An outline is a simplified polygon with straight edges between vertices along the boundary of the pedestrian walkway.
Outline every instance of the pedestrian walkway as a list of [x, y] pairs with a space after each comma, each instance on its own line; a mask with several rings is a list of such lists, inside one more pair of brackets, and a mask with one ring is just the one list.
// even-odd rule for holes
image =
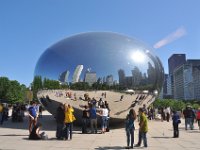
[[[90, 150], [97, 150], [110, 149], [108, 150], [124, 149], [126, 145], [126, 137], [124, 128], [122, 129], [112, 129], [111, 131], [104, 134], [81, 134], [81, 131], [77, 128], [75, 129], [72, 141], [59, 141], [55, 139], [55, 134], [56, 124], [54, 119], [52, 115], [51, 115], [46, 112], [42, 119], [41, 117], [39, 121], [43, 123], [43, 128], [48, 135], [49, 140], [43, 141], [34, 141], [28, 140], [28, 123], [26, 117], [23, 123], [12, 123], [10, 120], [5, 122], [0, 128], [0, 150], [45, 150]], [[173, 135], [172, 124], [171, 122], [149, 121], [149, 131], [147, 135], [148, 141], [148, 148], [133, 148], [136, 149], [161, 150], [161, 149], [166, 150], [193, 150], [200, 149], [200, 144], [199, 140], [200, 136], [200, 132], [197, 127], [197, 124], [195, 124], [195, 130], [184, 130], [184, 122], [180, 126], [180, 138], [172, 138]], [[135, 141], [135, 145], [138, 139], [138, 122], [136, 122]]]

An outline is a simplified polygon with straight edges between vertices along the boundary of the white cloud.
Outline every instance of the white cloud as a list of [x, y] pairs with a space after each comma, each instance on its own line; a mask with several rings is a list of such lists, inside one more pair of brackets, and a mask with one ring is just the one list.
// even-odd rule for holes
[[166, 37], [159, 41], [154, 45], [154, 48], [157, 49], [162, 47], [180, 38], [184, 36], [185, 34], [186, 36], [186, 29], [183, 27], [179, 27], [176, 31], [170, 34]]

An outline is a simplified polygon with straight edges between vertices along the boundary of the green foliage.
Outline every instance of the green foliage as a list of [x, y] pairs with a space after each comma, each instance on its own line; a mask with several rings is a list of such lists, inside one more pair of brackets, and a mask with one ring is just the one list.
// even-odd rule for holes
[[35, 76], [31, 86], [31, 88], [33, 92], [33, 99], [36, 100], [37, 98], [37, 92], [41, 89], [43, 88], [42, 81], [42, 80], [41, 76]]
[[0, 77], [0, 99], [3, 99], [8, 101], [8, 103], [17, 103], [24, 102], [25, 97], [27, 90], [26, 86], [22, 84], [21, 86], [20, 83], [18, 81], [14, 80], [10, 80], [6, 77]]
[[0, 98], [3, 99], [7, 99], [6, 95], [7, 97], [7, 94], [10, 84], [10, 82], [8, 78], [6, 77], [0, 77]]
[[182, 110], [187, 106], [185, 105], [190, 105], [195, 109], [199, 108], [200, 105], [195, 101], [185, 101], [181, 100], [169, 99], [164, 99], [162, 100], [158, 99], [153, 103], [154, 107], [158, 108], [165, 107], [170, 107], [173, 109], [171, 110], [175, 110], [179, 111]]
[[74, 83], [70, 85], [70, 88], [76, 90], [89, 90], [90, 88], [89, 84], [85, 82], [76, 82], [78, 83]]
[[43, 84], [43, 88], [46, 89], [60, 89], [61, 86], [60, 85], [59, 81], [47, 79], [48, 78], [44, 78]]

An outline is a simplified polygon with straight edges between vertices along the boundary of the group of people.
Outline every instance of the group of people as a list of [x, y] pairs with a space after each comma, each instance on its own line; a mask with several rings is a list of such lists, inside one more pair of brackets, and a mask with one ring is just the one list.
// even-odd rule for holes
[[73, 127], [73, 123], [76, 119], [74, 115], [74, 111], [73, 107], [69, 104], [60, 104], [60, 105], [57, 109], [56, 114], [56, 118], [57, 126], [56, 135], [57, 139], [70, 140], [72, 139], [72, 133]]
[[98, 113], [100, 117], [101, 129], [101, 133], [106, 133], [104, 132], [109, 131], [109, 119], [110, 109], [108, 104], [107, 101], [103, 101], [102, 97], [98, 102], [98, 106], [95, 104], [97, 104], [97, 100], [93, 98], [91, 101], [88, 101], [88, 105], [85, 105], [84, 108], [82, 116], [82, 133], [89, 133], [88, 128], [89, 123], [90, 125], [91, 130], [90, 133], [97, 133], [97, 128], [98, 117]]
[[0, 125], [2, 125], [5, 119], [6, 121], [8, 118], [8, 107], [7, 106], [2, 104], [1, 102], [0, 105]]
[[29, 123], [29, 139], [36, 140], [45, 139], [47, 138], [47, 134], [46, 136], [45, 132], [40, 133], [41, 127], [42, 129], [42, 124], [38, 122], [38, 117], [41, 116], [41, 108], [38, 107], [41, 107], [35, 104], [37, 103], [33, 101], [32, 100], [31, 105], [28, 109]]
[[[131, 108], [128, 115], [127, 115], [125, 123], [125, 127], [127, 139], [127, 145], [126, 149], [129, 149], [134, 147], [134, 137], [135, 123], [136, 118], [137, 118], [135, 110], [132, 108]], [[143, 140], [144, 147], [145, 147], [149, 146], [147, 144], [147, 137], [146, 135], [148, 131], [148, 123], [147, 118], [145, 112], [146, 111], [142, 108], [139, 108], [139, 112], [138, 110], [139, 116], [139, 131], [138, 142], [135, 146], [136, 147], [140, 147]]]

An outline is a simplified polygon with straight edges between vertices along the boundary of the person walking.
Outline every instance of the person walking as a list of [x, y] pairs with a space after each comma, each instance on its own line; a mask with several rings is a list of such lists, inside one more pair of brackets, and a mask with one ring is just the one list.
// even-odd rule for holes
[[142, 140], [145, 148], [146, 146], [147, 148], [147, 139], [146, 135], [148, 131], [148, 125], [147, 118], [144, 112], [143, 108], [139, 108], [139, 121], [140, 119], [139, 124], [139, 139], [137, 145], [134, 147], [140, 147], [141, 145]]
[[179, 137], [179, 129], [178, 125], [181, 123], [180, 118], [177, 112], [175, 111], [173, 111], [173, 117], [172, 115], [173, 124], [174, 136], [172, 137], [177, 138]]
[[[125, 125], [126, 125], [125, 127], [127, 139], [127, 145], [126, 149], [133, 148], [134, 144], [133, 146], [134, 142], [134, 131], [135, 129], [134, 122], [136, 118], [136, 114], [133, 108], [131, 109], [130, 109], [129, 113], [126, 118]], [[131, 143], [131, 147], [130, 145]]]
[[195, 115], [195, 114], [190, 105], [187, 105], [185, 110], [183, 112], [185, 120], [185, 130], [187, 130], [187, 127], [189, 123], [189, 125], [191, 130], [193, 130], [194, 126], [193, 126]]

